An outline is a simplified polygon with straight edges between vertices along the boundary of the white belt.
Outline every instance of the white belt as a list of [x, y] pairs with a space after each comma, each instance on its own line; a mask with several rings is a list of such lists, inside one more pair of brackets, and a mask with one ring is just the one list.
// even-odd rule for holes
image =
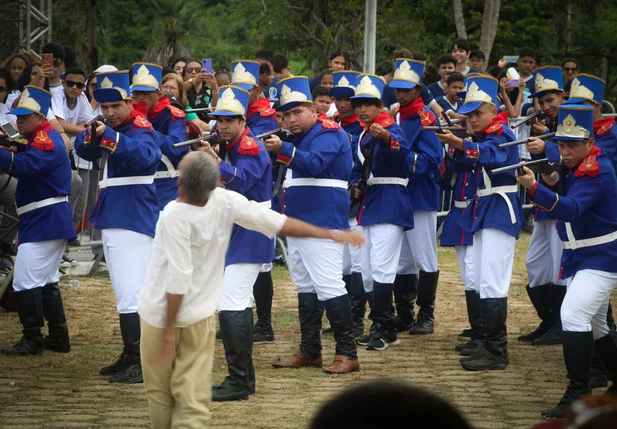
[[64, 202], [68, 202], [68, 197], [64, 196], [65, 197], [53, 197], [38, 201], [33, 202], [17, 208], [17, 214], [19, 215], [41, 208], [52, 205], [57, 204]]
[[283, 188], [288, 188], [298, 186], [308, 186], [329, 187], [345, 189], [346, 190], [348, 186], [347, 182], [343, 180], [333, 179], [307, 178], [294, 178], [285, 180], [283, 184]]
[[454, 203], [454, 207], [457, 208], [466, 208], [471, 204], [472, 200], [460, 201], [456, 201], [455, 199]]
[[269, 201], [259, 202], [257, 203], [261, 205], [262, 205], [268, 208], [269, 210], [271, 207], [271, 200], [267, 200]]
[[617, 240], [617, 231], [612, 233], [607, 234], [602, 236], [578, 240], [576, 240], [572, 231], [571, 225], [568, 221], [565, 224], [566, 230], [566, 234], [569, 240], [563, 242], [564, 249], [573, 250], [586, 247], [596, 246], [609, 243]]
[[177, 178], [179, 175], [178, 171], [176, 170], [171, 162], [167, 156], [163, 155], [162, 154], [161, 161], [162, 162], [163, 162], [167, 169], [167, 171], [157, 171], [154, 176], [154, 179], [167, 178]]
[[367, 182], [367, 186], [392, 184], [397, 185], [407, 186], [409, 179], [405, 179], [396, 177], [370, 177]]
[[518, 193], [518, 185], [509, 185], [507, 186], [503, 186], [491, 187], [484, 189], [477, 189], [477, 197], [483, 197], [492, 195], [496, 194], [501, 196], [505, 201], [507, 205], [510, 215], [512, 224], [516, 224], [516, 218], [513, 207], [512, 203], [506, 194], [511, 193]]
[[150, 176], [135, 176], [125, 177], [111, 178], [107, 178], [99, 182], [99, 188], [103, 189], [107, 187], [123, 186], [128, 185], [148, 185], [154, 183], [154, 175]]

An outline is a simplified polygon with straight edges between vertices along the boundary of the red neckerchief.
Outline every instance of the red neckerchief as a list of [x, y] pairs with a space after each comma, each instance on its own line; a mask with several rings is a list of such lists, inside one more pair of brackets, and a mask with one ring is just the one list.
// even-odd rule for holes
[[228, 151], [240, 143], [244, 137], [248, 134], [249, 130], [248, 126], [247, 128], [246, 126], [245, 129], [243, 132], [235, 142], [231, 144], [226, 145], [225, 148]]
[[320, 121], [326, 120], [330, 120], [326, 113], [320, 113], [318, 116], [317, 120]]
[[611, 128], [615, 122], [615, 118], [613, 117], [609, 117], [596, 121], [595, 121], [593, 125], [594, 135], [602, 135], [611, 129]]
[[507, 111], [503, 111], [499, 113], [498, 113], [495, 119], [496, 120], [501, 123], [504, 124], [508, 124], [509, 117]]
[[[253, 116], [253, 115], [262, 111], [271, 109], [270, 102], [269, 98], [263, 98], [249, 105], [247, 113], [247, 118]], [[276, 119], [276, 112], [273, 108], [273, 113], [272, 117]]]
[[406, 119], [418, 113], [418, 111], [424, 107], [424, 103], [421, 97], [418, 97], [415, 101], [406, 106], [400, 106], [399, 111], [401, 121]]
[[39, 132], [46, 132], [53, 131], [54, 129], [52, 125], [46, 120], [45, 120], [34, 130], [32, 132], [25, 136], [28, 141], [28, 142], [32, 142]]
[[[135, 118], [135, 117], [139, 115], [146, 116], [144, 115], [136, 109], [134, 108], [133, 110], [127, 119], [119, 126], [118, 125], [118, 129], [122, 127], [126, 126], [132, 122]], [[135, 103], [138, 104], [142, 104], [140, 103]]]
[[503, 134], [503, 123], [502, 121], [503, 117], [497, 115], [488, 126], [478, 133], [479, 136], [484, 137], [491, 134], [495, 134], [499, 135]]
[[597, 160], [597, 156], [601, 154], [600, 148], [596, 145], [594, 145], [587, 157], [577, 166], [574, 175], [578, 177], [588, 176], [592, 178], [597, 176], [600, 171], [600, 166]]
[[339, 122], [342, 127], [345, 127], [353, 124], [357, 122], [359, 122], [361, 127], [364, 128], [365, 124], [361, 121], [360, 121], [358, 116], [357, 114], [353, 114], [348, 116], [343, 117], [337, 112], [336, 112], [332, 119]]
[[167, 107], [171, 105], [170, 103], [170, 99], [169, 98], [165, 96], [161, 96], [158, 102], [152, 109], [148, 110], [147, 115], [147, 117], [149, 120], [157, 118]]
[[376, 119], [370, 125], [366, 124], [365, 125], [365, 129], [369, 129], [372, 124], [376, 124], [378, 124], [385, 128], [386, 128], [393, 124], [395, 122], [394, 121], [386, 111], [380, 113]]

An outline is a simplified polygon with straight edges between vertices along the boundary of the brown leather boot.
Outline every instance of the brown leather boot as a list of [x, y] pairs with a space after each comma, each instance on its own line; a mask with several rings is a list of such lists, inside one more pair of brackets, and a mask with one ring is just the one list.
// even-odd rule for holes
[[300, 349], [293, 354], [291, 358], [284, 362], [276, 362], [271, 365], [275, 368], [294, 368], [309, 367], [313, 367], [322, 368], [322, 358], [321, 356], [314, 360], [307, 359], [301, 354]]
[[347, 356], [341, 355], [336, 355], [333, 364], [329, 367], [323, 369], [323, 372], [330, 374], [342, 374], [354, 372], [359, 371], [360, 367], [358, 360], [350, 360]]

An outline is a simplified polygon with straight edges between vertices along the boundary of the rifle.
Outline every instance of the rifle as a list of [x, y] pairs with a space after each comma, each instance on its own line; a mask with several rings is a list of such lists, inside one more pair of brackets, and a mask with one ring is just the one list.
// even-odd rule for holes
[[266, 132], [255, 136], [255, 138], [259, 139], [263, 139], [272, 135], [274, 135], [278, 137], [283, 141], [290, 141], [294, 139], [294, 135], [288, 130], [279, 127], [271, 131]]
[[513, 165], [494, 169], [489, 171], [490, 176], [491, 175], [499, 174], [513, 170], [517, 170], [520, 174], [524, 174], [522, 167], [529, 167], [534, 173], [549, 174], [554, 172], [558, 172], [562, 178], [564, 173], [567, 173], [568, 169], [566, 165], [558, 163], [551, 163], [548, 158], [544, 158], [535, 160], [526, 161]]
[[[92, 164], [93, 168], [96, 170], [101, 170], [96, 153], [98, 145], [97, 142], [98, 138], [96, 135], [96, 122], [103, 122], [107, 126], [111, 126], [100, 113], [99, 115], [93, 118], [84, 125], [85, 128], [90, 128], [91, 140]], [[70, 153], [70, 157], [72, 168], [75, 164], [74, 158]], [[106, 156], [104, 156], [105, 160], [106, 162]]]
[[440, 126], [422, 126], [420, 130], [431, 130], [436, 132], [442, 134], [444, 130], [450, 131], [456, 136], [460, 138], [465, 138], [470, 137], [466, 129], [467, 128], [460, 127], [448, 126], [444, 127]]
[[211, 112], [215, 110], [216, 109], [211, 107], [207, 107], [205, 108], [201, 108], [189, 109], [185, 110], [185, 113], [189, 113], [204, 112]]
[[528, 143], [529, 142], [531, 137], [534, 137], [540, 139], [547, 139], [555, 136], [557, 134], [554, 132], [550, 133], [548, 133], [543, 135], [537, 136], [532, 136], [529, 138], [525, 139], [517, 140], [510, 142], [503, 143], [498, 145], [499, 148], [504, 148]]
[[524, 124], [525, 122], [528, 126], [529, 125], [531, 120], [535, 118], [539, 120], [541, 120], [545, 118], [545, 117], [544, 113], [540, 110], [538, 110], [533, 113], [532, 114], [522, 118], [520, 118], [520, 121], [510, 127], [512, 129], [516, 128]]
[[602, 114], [602, 117], [617, 117], [617, 113], [605, 113], [607, 114]]
[[219, 135], [215, 134], [211, 134], [211, 135], [203, 137], [200, 137], [182, 142], [176, 143], [171, 146], [173, 149], [191, 145], [197, 143], [201, 141], [205, 141], [209, 142], [213, 146], [214, 146], [220, 143]]
[[[373, 158], [375, 139], [372, 139], [370, 144], [369, 151], [366, 156], [362, 165], [362, 174], [357, 184], [363, 193], [367, 185], [368, 180], [370, 177]], [[350, 203], [350, 207], [349, 216], [351, 217], [360, 207], [362, 203], [362, 195], [358, 198], [352, 197]]]

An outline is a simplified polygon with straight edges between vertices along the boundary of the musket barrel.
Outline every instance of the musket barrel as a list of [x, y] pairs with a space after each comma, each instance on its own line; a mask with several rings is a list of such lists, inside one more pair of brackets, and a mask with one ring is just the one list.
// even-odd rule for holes
[[182, 142], [176, 143], [171, 146], [173, 148], [177, 148], [191, 145], [192, 144], [197, 143], [200, 141], [210, 141], [217, 135], [213, 134], [211, 135], [197, 138], [189, 140]]
[[509, 171], [520, 168], [524, 166], [531, 166], [540, 164], [549, 163], [549, 158], [542, 158], [544, 159], [533, 160], [519, 163], [519, 164], [512, 165], [494, 169], [489, 171], [489, 174], [493, 175]]
[[[497, 146], [500, 148], [504, 148], [528, 143], [530, 141], [530, 137], [526, 139], [516, 140], [511, 142], [503, 143]], [[540, 139], [547, 139], [552, 137], [556, 135], [555, 131], [554, 133], [550, 133], [538, 136], [531, 136]]]

